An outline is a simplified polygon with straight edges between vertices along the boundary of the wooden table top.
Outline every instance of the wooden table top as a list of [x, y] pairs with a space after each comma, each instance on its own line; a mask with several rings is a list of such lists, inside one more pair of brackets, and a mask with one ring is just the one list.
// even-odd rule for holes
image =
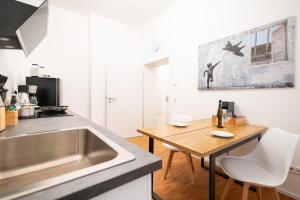
[[[209, 155], [246, 139], [261, 133], [264, 133], [267, 129], [266, 127], [253, 125], [248, 125], [238, 126], [231, 128], [222, 128], [212, 127], [211, 123], [211, 119], [206, 119], [202, 120], [198, 120], [191, 122], [191, 126], [184, 128], [177, 128], [173, 126], [163, 125], [156, 127], [157, 128], [140, 129], [137, 131], [145, 135], [163, 142], [174, 146], [186, 152], [202, 157]], [[212, 136], [210, 132], [215, 130], [226, 131], [235, 134], [235, 136], [231, 138], [221, 138]]]
[[193, 131], [200, 130], [204, 128], [207, 128], [212, 126], [212, 124], [211, 119], [199, 119], [201, 120], [196, 120], [189, 122], [189, 126], [183, 128], [179, 128], [172, 125], [165, 124], [159, 125], [153, 128], [141, 128], [137, 130], [138, 132], [155, 139], [160, 140], [163, 138], [180, 134]]

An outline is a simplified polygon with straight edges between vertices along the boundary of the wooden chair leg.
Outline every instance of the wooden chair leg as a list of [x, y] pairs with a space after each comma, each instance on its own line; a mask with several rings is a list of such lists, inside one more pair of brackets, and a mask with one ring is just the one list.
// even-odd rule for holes
[[244, 183], [243, 189], [242, 200], [247, 200], [248, 198], [248, 193], [250, 185], [248, 183]]
[[258, 200], [262, 200], [262, 196], [261, 187], [259, 186], [255, 186], [256, 188], [256, 192], [257, 198]]
[[221, 198], [221, 200], [225, 200], [226, 197], [228, 193], [230, 188], [233, 184], [234, 183], [234, 179], [230, 177], [229, 179], [228, 179], [223, 192]]
[[167, 163], [166, 172], [165, 170], [164, 180], [168, 179], [167, 178], [168, 172], [171, 166], [173, 158], [175, 151], [171, 150], [170, 149], [169, 157]]
[[191, 155], [189, 153], [185, 153], [187, 161], [188, 166], [190, 170], [191, 185], [192, 184], [193, 186], [195, 182], [194, 181], [194, 173], [193, 166], [191, 158]]
[[280, 198], [277, 190], [276, 189], [276, 188], [271, 189], [273, 190], [276, 198], [276, 200], [280, 200]]

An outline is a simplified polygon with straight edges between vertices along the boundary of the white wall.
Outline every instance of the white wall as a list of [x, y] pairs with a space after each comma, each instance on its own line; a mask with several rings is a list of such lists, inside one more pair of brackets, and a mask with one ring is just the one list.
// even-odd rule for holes
[[[238, 114], [247, 116], [250, 123], [265, 125], [269, 127], [280, 127], [300, 134], [299, 118], [298, 113], [300, 113], [300, 78], [299, 61], [300, 57], [299, 50], [299, 44], [300, 40], [297, 40], [296, 51], [296, 71], [295, 75], [296, 85], [294, 89], [270, 89], [248, 90], [214, 91], [197, 91], [198, 64], [198, 46], [240, 32], [267, 24], [271, 22], [293, 16], [300, 17], [300, 1], [296, 0], [279, 0], [275, 1], [269, 0], [245, 0], [242, 2], [238, 0], [228, 0], [224, 1], [214, 0], [207, 1], [191, 0], [180, 0], [166, 11], [142, 27], [142, 31], [144, 36], [145, 52], [144, 63], [149, 63], [164, 57], [169, 57], [172, 70], [172, 107], [171, 112], [191, 114], [195, 118], [199, 118], [208, 117], [215, 113], [217, 108], [217, 103], [219, 99], [235, 101], [238, 107]], [[296, 195], [300, 198], [300, 176], [291, 175], [283, 188]], [[155, 39], [161, 44], [161, 50], [157, 53], [151, 53], [151, 46]], [[300, 143], [293, 164], [300, 166]], [[300, 26], [299, 19], [296, 26]], [[296, 35], [299, 36], [298, 29]]]
[[25, 58], [25, 56], [22, 50], [0, 50], [0, 74], [2, 74], [8, 77], [8, 80], [5, 86], [5, 88], [10, 90], [11, 91], [17, 90], [17, 85], [20, 83], [24, 83], [28, 64], [28, 62]]
[[89, 20], [88, 16], [80, 15], [51, 5], [51, 0], [50, 2], [50, 7], [48, 31], [48, 35], [27, 59], [22, 51], [23, 50], [0, 50], [0, 73], [2, 73], [9, 76], [9, 82], [7, 86], [10, 90], [13, 86], [13, 81], [14, 83], [15, 89], [18, 84], [25, 84], [25, 76], [29, 76], [29, 70], [32, 63], [37, 63], [46, 67], [48, 74], [61, 79], [61, 105], [69, 105], [71, 110], [85, 117], [89, 116], [89, 48]]
[[77, 14], [54, 6], [50, 6], [49, 22], [48, 29], [48, 34], [47, 36], [29, 58], [30, 63], [37, 63], [47, 67], [47, 71], [50, 75], [61, 79], [61, 105], [69, 105], [71, 110], [85, 117], [89, 117], [89, 40], [89, 20], [88, 16]]
[[[134, 66], [142, 66], [141, 37], [140, 31], [137, 29], [98, 15], [93, 13], [90, 15], [91, 27], [91, 75], [91, 92], [92, 90], [91, 100], [92, 120], [98, 124], [104, 126], [105, 124], [105, 93], [106, 87], [105, 83], [106, 73], [105, 67], [115, 65], [119, 66], [124, 64], [124, 67], [132, 66], [132, 70], [140, 70]], [[141, 102], [140, 101], [142, 107], [142, 100]]]

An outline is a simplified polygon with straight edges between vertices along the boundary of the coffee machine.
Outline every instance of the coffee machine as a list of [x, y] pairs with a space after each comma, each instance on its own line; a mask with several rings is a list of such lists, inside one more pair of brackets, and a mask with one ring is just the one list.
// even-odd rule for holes
[[30, 104], [29, 97], [29, 87], [26, 85], [18, 85], [18, 103], [21, 105], [26, 105]]
[[28, 86], [29, 88], [29, 99], [31, 104], [38, 105], [38, 99], [36, 94], [37, 92], [37, 88], [39, 88], [35, 85], [30, 85]]

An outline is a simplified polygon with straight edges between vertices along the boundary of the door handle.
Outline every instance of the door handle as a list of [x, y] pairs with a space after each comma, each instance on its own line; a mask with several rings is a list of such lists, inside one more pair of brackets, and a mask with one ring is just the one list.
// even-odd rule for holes
[[107, 100], [108, 98], [108, 103], [116, 102], [116, 98], [108, 97]]

